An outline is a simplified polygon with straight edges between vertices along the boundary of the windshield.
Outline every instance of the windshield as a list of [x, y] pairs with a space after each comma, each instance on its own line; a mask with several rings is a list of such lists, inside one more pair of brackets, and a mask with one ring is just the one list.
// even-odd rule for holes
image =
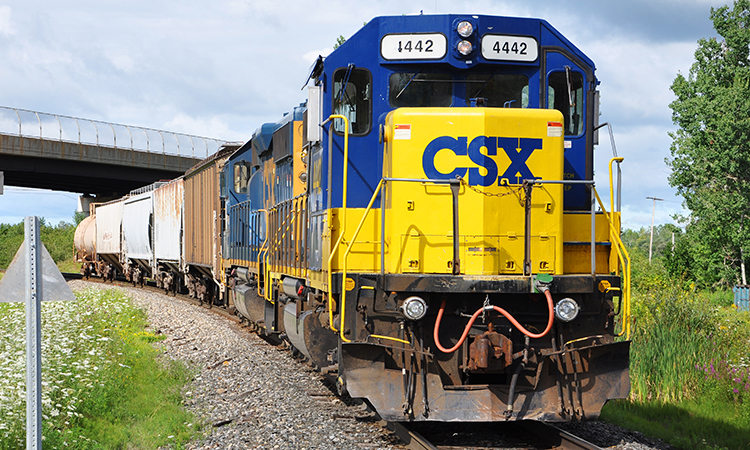
[[490, 107], [502, 107], [525, 108], [529, 107], [529, 83], [528, 76], [521, 74], [508, 74], [474, 73], [464, 77], [463, 74], [409, 72], [391, 74], [389, 81], [389, 102], [392, 107], [447, 107], [452, 105], [454, 95], [464, 98], [466, 106], [471, 105], [471, 100], [477, 98], [483, 99], [478, 103]]
[[444, 107], [451, 106], [452, 100], [452, 80], [450, 74], [432, 73], [395, 73], [390, 76], [389, 89], [389, 100], [392, 107]]
[[470, 74], [466, 80], [466, 104], [470, 105], [471, 99], [480, 98], [485, 99], [485, 106], [492, 107], [503, 107], [524, 108], [528, 108], [528, 76], [521, 74]]

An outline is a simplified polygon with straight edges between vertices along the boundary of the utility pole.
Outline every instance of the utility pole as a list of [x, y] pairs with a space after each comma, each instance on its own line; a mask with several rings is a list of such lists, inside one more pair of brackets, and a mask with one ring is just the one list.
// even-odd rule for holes
[[654, 225], [655, 205], [656, 201], [663, 201], [663, 199], [654, 197], [645, 197], [648, 199], [652, 199], [653, 201], [652, 215], [651, 224], [650, 240], [649, 253], [649, 265], [651, 262], [652, 258], [653, 236]]

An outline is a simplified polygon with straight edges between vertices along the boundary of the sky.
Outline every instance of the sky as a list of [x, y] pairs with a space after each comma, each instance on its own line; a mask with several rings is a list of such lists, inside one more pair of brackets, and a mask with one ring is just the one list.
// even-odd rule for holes
[[[669, 88], [678, 73], [688, 75], [699, 39], [716, 36], [709, 18], [710, 9], [728, 2], [704, 0], [559, 1], [451, 0], [337, 0], [329, 1], [279, 0], [150, 1], [142, 0], [14, 0], [0, 5], [0, 106], [144, 127], [234, 141], [247, 141], [262, 123], [276, 121], [306, 98], [303, 86], [315, 57], [330, 53], [338, 35], [349, 37], [371, 18], [382, 15], [463, 13], [544, 18], [595, 62], [601, 91], [600, 121], [612, 124], [618, 156], [623, 156], [623, 227], [633, 229], [650, 226], [653, 212], [655, 224], [674, 223], [674, 214], [686, 214], [681, 199], [668, 184], [672, 124], [669, 103], [675, 99]], [[78, 203], [76, 193], [42, 191], [6, 186], [0, 198], [0, 223], [18, 223], [31, 214], [44, 217], [49, 225], [71, 220]], [[612, 155], [608, 134], [601, 134], [596, 154], [596, 182], [602, 192], [608, 184], [607, 162]], [[646, 197], [662, 198], [656, 205]]]

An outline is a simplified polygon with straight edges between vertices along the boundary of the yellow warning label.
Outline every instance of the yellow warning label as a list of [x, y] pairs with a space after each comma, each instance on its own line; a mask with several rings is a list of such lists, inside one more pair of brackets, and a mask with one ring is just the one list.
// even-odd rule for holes
[[346, 277], [345, 286], [346, 291], [350, 291], [354, 289], [355, 285], [355, 281], [351, 278]]

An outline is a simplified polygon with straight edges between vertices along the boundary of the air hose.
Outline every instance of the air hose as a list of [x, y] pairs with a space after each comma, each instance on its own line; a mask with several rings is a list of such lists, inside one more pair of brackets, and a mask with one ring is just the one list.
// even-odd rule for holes
[[543, 337], [551, 330], [554, 319], [554, 309], [553, 300], [550, 292], [548, 286], [542, 285], [538, 285], [539, 289], [543, 292], [546, 298], [549, 312], [549, 317], [547, 325], [544, 331], [538, 334], [531, 333], [526, 329], [509, 313], [505, 309], [491, 305], [480, 308], [473, 314], [466, 326], [458, 342], [454, 346], [449, 349], [444, 348], [439, 341], [439, 329], [442, 317], [444, 313], [446, 303], [446, 299], [443, 299], [436, 319], [433, 337], [436, 345], [439, 350], [445, 353], [451, 353], [456, 351], [462, 345], [468, 334], [474, 322], [481, 313], [486, 310], [494, 310], [506, 317], [519, 331], [530, 338], [535, 339]]

